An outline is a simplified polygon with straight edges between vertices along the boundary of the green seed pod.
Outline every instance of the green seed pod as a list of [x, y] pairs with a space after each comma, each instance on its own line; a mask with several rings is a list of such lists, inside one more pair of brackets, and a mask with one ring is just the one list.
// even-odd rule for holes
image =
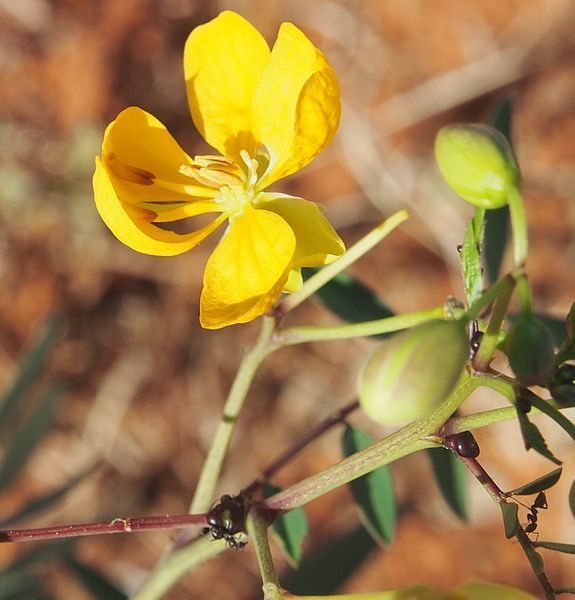
[[359, 377], [359, 399], [362, 409], [373, 419], [383, 424], [397, 424], [420, 418], [428, 414], [444, 400], [454, 387], [461, 375], [469, 353], [466, 322], [462, 320], [453, 321], [433, 320], [401, 333], [383, 342], [366, 363]]
[[554, 363], [554, 345], [552, 336], [548, 328], [542, 320], [529, 312], [520, 316], [513, 326], [506, 340], [506, 352], [513, 372], [520, 383], [527, 386], [536, 385], [543, 385], [553, 369]]
[[443, 127], [438, 133], [435, 143], [435, 155], [441, 172], [448, 185], [462, 198], [475, 206], [486, 209], [497, 209], [507, 204], [508, 192], [509, 188], [519, 186], [519, 170], [512, 150], [505, 136], [493, 127], [482, 124], [455, 124]]

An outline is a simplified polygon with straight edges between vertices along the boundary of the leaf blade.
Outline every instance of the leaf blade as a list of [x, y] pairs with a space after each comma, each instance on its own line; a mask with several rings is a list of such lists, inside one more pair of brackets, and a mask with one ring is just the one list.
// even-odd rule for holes
[[439, 447], [427, 449], [427, 454], [430, 459], [435, 479], [441, 493], [448, 505], [457, 517], [465, 521], [468, 519], [466, 490], [465, 487], [465, 476], [466, 472], [465, 465], [457, 457], [454, 453], [444, 448]]
[[[393, 538], [397, 516], [397, 511], [391, 475], [388, 467], [384, 466], [372, 471], [361, 477], [352, 481], [348, 484], [362, 516], [362, 521], [377, 543], [390, 543]], [[344, 431], [341, 442], [343, 454], [348, 456], [366, 448], [374, 443], [370, 436], [359, 429], [347, 426]]]

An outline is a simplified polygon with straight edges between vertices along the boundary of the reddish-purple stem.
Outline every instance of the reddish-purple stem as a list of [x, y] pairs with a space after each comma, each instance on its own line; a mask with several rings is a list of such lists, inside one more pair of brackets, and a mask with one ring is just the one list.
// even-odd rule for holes
[[279, 470], [300, 452], [310, 443], [334, 426], [342, 422], [348, 415], [359, 407], [359, 400], [354, 400], [343, 407], [334, 413], [322, 422], [305, 436], [283, 453], [272, 463], [251, 483], [243, 490], [251, 495], [273, 476]]
[[55, 526], [42, 528], [4, 530], [0, 531], [0, 543], [7, 542], [23, 542], [76, 537], [81, 536], [120, 533], [130, 533], [134, 531], [166, 530], [177, 529], [192, 526], [203, 526], [207, 525], [205, 514], [187, 515], [116, 518], [110, 521]]

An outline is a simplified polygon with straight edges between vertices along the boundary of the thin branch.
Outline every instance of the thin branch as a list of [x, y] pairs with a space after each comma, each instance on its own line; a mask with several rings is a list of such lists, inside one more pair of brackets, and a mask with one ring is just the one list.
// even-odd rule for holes
[[203, 526], [207, 525], [205, 514], [187, 515], [138, 517], [129, 517], [115, 518], [110, 521], [52, 526], [43, 528], [0, 530], [0, 543], [9, 542], [24, 542], [44, 540], [69, 538], [82, 536], [121, 533], [131, 533], [137, 531], [168, 530], [186, 528], [192, 526]]

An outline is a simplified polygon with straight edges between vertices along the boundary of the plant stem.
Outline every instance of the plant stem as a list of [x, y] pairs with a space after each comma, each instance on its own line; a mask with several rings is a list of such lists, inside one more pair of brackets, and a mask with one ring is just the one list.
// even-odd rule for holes
[[253, 508], [249, 513], [247, 519], [247, 531], [254, 544], [260, 572], [264, 589], [273, 585], [279, 588], [279, 582], [273, 561], [269, 545], [267, 530], [269, 525], [269, 521], [257, 508]]
[[52, 539], [59, 539], [93, 535], [121, 533], [130, 533], [138, 531], [167, 530], [177, 529], [192, 526], [203, 526], [207, 524], [205, 514], [192, 515], [188, 515], [137, 517], [115, 518], [110, 521], [77, 524], [61, 525], [41, 528], [0, 530], [0, 543], [9, 542], [25, 542]]
[[158, 600], [165, 597], [168, 590], [186, 573], [227, 549], [227, 543], [223, 540], [215, 540], [209, 536], [203, 536], [187, 546], [180, 548], [166, 557], [151, 574], [140, 589], [131, 596], [131, 600]]
[[502, 324], [506, 316], [509, 303], [512, 294], [516, 283], [516, 278], [509, 274], [503, 281], [507, 281], [507, 285], [502, 286], [495, 300], [495, 304], [486, 329], [482, 338], [478, 349], [472, 361], [473, 366], [476, 371], [484, 371], [488, 370], [495, 351]]
[[376, 335], [393, 332], [411, 327], [436, 318], [444, 318], [446, 309], [442, 306], [416, 312], [353, 324], [348, 324], [330, 327], [296, 327], [278, 331], [275, 340], [282, 345], [293, 345], [308, 342], [333, 340]]
[[215, 487], [234, 431], [236, 422], [257, 369], [265, 358], [274, 348], [270, 346], [269, 342], [274, 330], [275, 322], [273, 318], [267, 316], [262, 319], [262, 328], [258, 339], [254, 347], [244, 356], [227, 398], [219, 424], [210, 449], [199, 478], [190, 508], [190, 513], [204, 512], [208, 510], [213, 500]]
[[359, 407], [359, 402], [355, 400], [346, 405], [326, 419], [295, 444], [290, 447], [268, 466], [254, 481], [244, 488], [245, 492], [250, 495], [254, 493], [258, 488], [266, 482], [278, 471], [290, 461], [310, 443], [324, 433], [334, 426], [342, 422], [348, 415]]
[[477, 387], [484, 385], [488, 376], [482, 375], [476, 376], [465, 375], [451, 394], [433, 413], [402, 428], [369, 447], [348, 457], [335, 465], [296, 484], [263, 501], [263, 507], [276, 511], [288, 510], [303, 505], [328, 492], [357, 478], [375, 469], [416, 451], [437, 445], [432, 441], [425, 439], [439, 429], [460, 405]]
[[510, 211], [510, 217], [513, 235], [513, 244], [514, 266], [524, 266], [527, 257], [528, 249], [527, 224], [523, 200], [517, 187], [513, 186], [508, 189], [508, 203]]
[[324, 267], [306, 281], [298, 291], [288, 296], [278, 305], [277, 313], [282, 316], [296, 307], [312, 295], [326, 283], [353, 263], [370, 250], [409, 217], [406, 210], [400, 210], [376, 227], [347, 250], [343, 256], [334, 262]]

